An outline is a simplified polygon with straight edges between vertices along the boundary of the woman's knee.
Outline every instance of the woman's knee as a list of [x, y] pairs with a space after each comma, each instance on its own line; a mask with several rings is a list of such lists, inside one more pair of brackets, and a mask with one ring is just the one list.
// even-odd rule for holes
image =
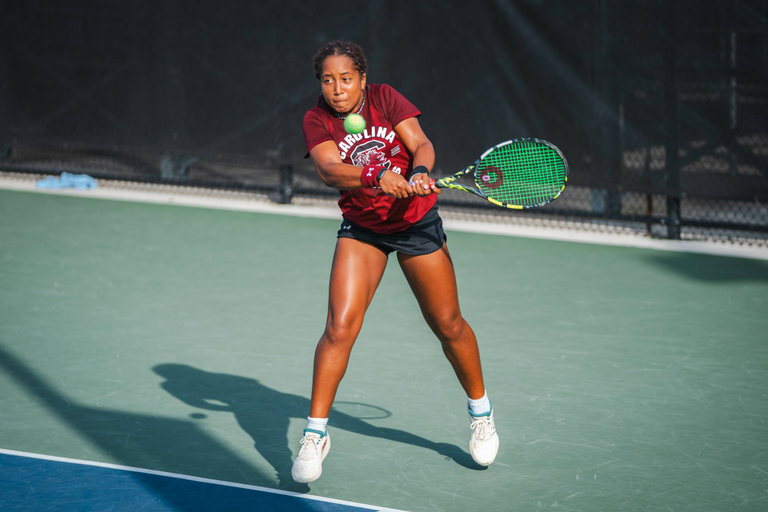
[[352, 345], [354, 342], [362, 326], [362, 318], [357, 315], [343, 315], [329, 318], [326, 327], [324, 335], [326, 342], [336, 345]]
[[428, 320], [428, 322], [433, 331], [441, 342], [448, 343], [461, 340], [465, 326], [465, 322], [460, 313], [451, 312], [447, 312], [442, 314], [434, 316]]

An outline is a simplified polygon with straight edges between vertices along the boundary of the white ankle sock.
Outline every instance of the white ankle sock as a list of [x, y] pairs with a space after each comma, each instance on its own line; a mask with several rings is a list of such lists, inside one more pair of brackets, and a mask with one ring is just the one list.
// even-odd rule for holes
[[325, 433], [326, 431], [326, 427], [328, 422], [328, 418], [316, 418], [308, 417], [308, 424], [307, 429], [313, 430]]
[[468, 398], [468, 402], [470, 411], [473, 416], [480, 416], [489, 414], [491, 410], [491, 404], [486, 391], [483, 397], [479, 399], [475, 400]]

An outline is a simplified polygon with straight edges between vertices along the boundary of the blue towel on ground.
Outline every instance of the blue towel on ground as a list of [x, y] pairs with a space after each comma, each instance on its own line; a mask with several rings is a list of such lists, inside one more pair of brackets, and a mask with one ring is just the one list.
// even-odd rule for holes
[[64, 172], [58, 177], [52, 176], [37, 181], [37, 188], [51, 189], [70, 188], [75, 188], [79, 190], [93, 189], [98, 187], [97, 181], [93, 178], [85, 174], [77, 175]]

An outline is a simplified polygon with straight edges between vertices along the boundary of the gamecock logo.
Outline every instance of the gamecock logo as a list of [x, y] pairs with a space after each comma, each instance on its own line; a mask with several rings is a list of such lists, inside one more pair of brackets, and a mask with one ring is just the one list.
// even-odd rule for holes
[[383, 151], [386, 146], [383, 142], [376, 140], [369, 140], [355, 147], [350, 156], [353, 164], [360, 167], [364, 167], [370, 165], [381, 165], [389, 169], [391, 164]]

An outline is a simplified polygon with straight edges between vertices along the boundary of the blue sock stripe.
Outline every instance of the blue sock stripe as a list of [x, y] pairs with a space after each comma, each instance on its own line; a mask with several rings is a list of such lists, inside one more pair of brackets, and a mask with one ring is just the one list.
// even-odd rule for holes
[[308, 432], [315, 433], [321, 436], [321, 437], [325, 437], [327, 435], [327, 431], [320, 431], [313, 429], [305, 428], [303, 432], [306, 433]]
[[483, 413], [479, 414], [474, 414], [472, 410], [472, 402], [475, 401], [479, 401], [483, 399], [473, 400], [468, 397], [468, 407], [470, 414], [474, 417], [481, 417], [490, 416], [490, 415], [492, 411], [492, 404], [489, 398], [487, 398], [487, 393], [486, 393], [483, 398], [486, 398], [488, 402], [488, 408], [489, 406], [488, 412]]

